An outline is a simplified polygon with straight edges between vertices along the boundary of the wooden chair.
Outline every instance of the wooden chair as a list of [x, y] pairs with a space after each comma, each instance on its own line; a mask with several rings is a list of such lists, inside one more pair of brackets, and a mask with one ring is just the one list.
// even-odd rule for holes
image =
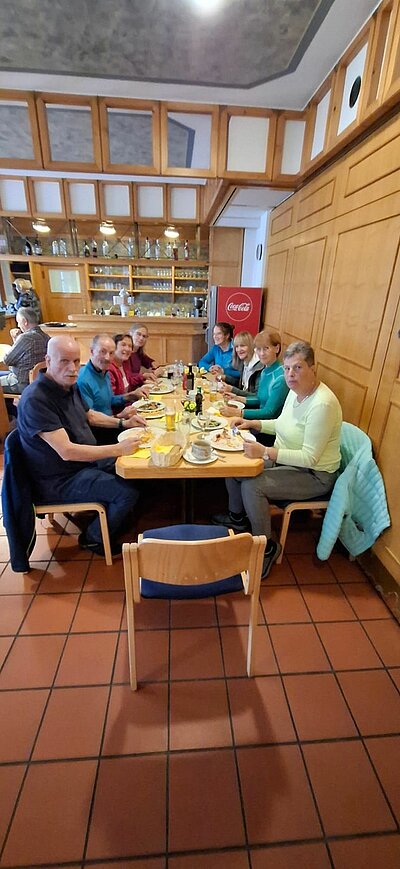
[[103, 545], [105, 562], [107, 566], [112, 566], [112, 555], [108, 527], [106, 511], [102, 504], [95, 502], [80, 502], [76, 503], [44, 504], [33, 505], [37, 516], [48, 515], [49, 520], [52, 524], [54, 520], [54, 513], [68, 513], [91, 512], [97, 512], [99, 519]]
[[37, 377], [40, 371], [47, 368], [47, 364], [46, 364], [45, 360], [42, 361], [37, 363], [29, 372], [29, 383], [32, 383]]
[[[182, 586], [199, 587], [241, 574], [244, 593], [251, 598], [248, 638], [247, 659], [247, 674], [252, 677], [254, 670], [254, 653], [253, 640], [257, 621], [260, 585], [264, 553], [266, 542], [265, 536], [254, 537], [247, 533], [235, 535], [230, 529], [226, 536], [214, 539], [188, 540], [144, 538], [139, 534], [138, 543], [123, 544], [123, 555], [128, 631], [129, 663], [131, 691], [137, 689], [135, 638], [134, 604], [141, 601], [141, 577], [148, 577], [153, 581], [171, 586]], [[167, 588], [165, 596], [169, 596]]]
[[282, 515], [282, 522], [279, 542], [281, 546], [281, 551], [279, 556], [276, 561], [277, 565], [281, 563], [283, 558], [284, 549], [289, 529], [290, 521], [293, 512], [300, 510], [319, 511], [326, 511], [329, 503], [329, 499], [316, 501], [296, 501], [283, 504], [275, 504], [271, 505], [271, 515]]

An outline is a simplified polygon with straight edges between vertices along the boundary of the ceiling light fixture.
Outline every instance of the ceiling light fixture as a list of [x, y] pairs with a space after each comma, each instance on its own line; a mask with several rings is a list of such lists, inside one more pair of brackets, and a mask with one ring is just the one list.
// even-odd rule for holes
[[109, 236], [116, 234], [116, 230], [112, 221], [108, 220], [101, 222], [99, 229], [102, 234], [107, 235], [111, 235]]
[[169, 225], [164, 231], [164, 235], [168, 238], [175, 239], [179, 237], [179, 233], [173, 225]]
[[49, 233], [51, 230], [50, 226], [47, 223], [43, 218], [35, 218], [32, 222], [32, 227], [36, 232], [43, 233]]

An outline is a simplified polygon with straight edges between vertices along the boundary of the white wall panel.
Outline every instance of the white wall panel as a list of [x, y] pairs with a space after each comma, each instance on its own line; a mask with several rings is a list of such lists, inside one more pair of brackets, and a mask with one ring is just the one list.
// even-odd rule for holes
[[245, 116], [232, 116], [229, 120], [228, 132], [227, 171], [265, 173], [268, 142], [269, 118]]
[[69, 192], [71, 207], [71, 212], [75, 215], [83, 214], [85, 215], [96, 214], [96, 207], [95, 184], [82, 184], [77, 182], [77, 183], [69, 183]]
[[137, 202], [138, 218], [164, 218], [164, 203], [163, 196], [164, 190], [163, 186], [146, 186], [138, 184], [136, 189], [137, 195]]
[[328, 91], [318, 104], [316, 111], [315, 125], [311, 153], [311, 160], [323, 150], [325, 138], [328, 116], [329, 105], [331, 94], [331, 88]]
[[124, 217], [130, 217], [131, 213], [130, 200], [130, 185], [104, 184], [103, 188], [104, 196], [105, 211], [106, 215], [113, 217], [121, 216]]
[[21, 212], [27, 213], [29, 211], [24, 182], [23, 180], [13, 179], [0, 179], [0, 201], [2, 210], [10, 213], [11, 214]]
[[282, 155], [281, 174], [296, 174], [300, 171], [305, 129], [305, 120], [287, 120], [285, 124], [284, 139]]
[[196, 219], [197, 215], [197, 188], [175, 187], [170, 187], [170, 217], [174, 219]]
[[59, 182], [55, 181], [42, 181], [34, 180], [33, 183], [35, 198], [37, 212], [48, 214], [63, 214], [63, 208], [61, 194], [61, 187]]
[[367, 42], [349, 64], [346, 70], [345, 80], [338, 129], [338, 135], [350, 125], [357, 118], [358, 106], [361, 93], [352, 109], [349, 104], [350, 93], [353, 84], [357, 76], [363, 77], [363, 75], [368, 45]]

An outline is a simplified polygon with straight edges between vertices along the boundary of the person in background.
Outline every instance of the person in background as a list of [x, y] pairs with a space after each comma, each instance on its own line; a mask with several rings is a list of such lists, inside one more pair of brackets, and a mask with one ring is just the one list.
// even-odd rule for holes
[[[109, 372], [115, 349], [115, 342], [108, 334], [100, 334], [93, 337], [90, 349], [90, 360], [80, 370], [77, 381], [78, 388], [87, 408], [95, 412], [101, 413], [102, 417], [99, 423], [92, 415], [90, 422], [96, 436], [98, 443], [108, 443], [115, 440], [118, 435], [118, 427], [122, 428], [123, 420], [126, 428], [138, 425], [145, 425], [145, 421], [137, 414], [136, 408], [126, 405], [134, 394], [114, 395], [112, 390]], [[104, 417], [110, 421], [105, 422]]]
[[223, 376], [224, 383], [223, 392], [225, 396], [232, 394], [244, 398], [257, 392], [258, 385], [261, 373], [264, 367], [255, 349], [254, 338], [247, 330], [236, 334], [233, 341], [233, 349], [232, 364], [239, 372], [239, 382], [235, 381], [229, 374]]
[[263, 457], [266, 469], [256, 478], [230, 479], [225, 480], [229, 496], [229, 513], [216, 515], [212, 518], [213, 524], [226, 525], [237, 531], [248, 530], [250, 524], [253, 535], [266, 534], [268, 541], [264, 559], [262, 579], [267, 577], [281, 550], [279, 543], [271, 539], [271, 522], [269, 506], [270, 502], [301, 500], [320, 498], [330, 494], [337, 478], [341, 460], [340, 449], [340, 438], [342, 422], [342, 412], [338, 399], [330, 389], [317, 378], [313, 349], [308, 342], [294, 342], [285, 350], [283, 363], [284, 375], [289, 391], [281, 414], [275, 419], [264, 420], [240, 421], [239, 428], [245, 429], [254, 428], [275, 435], [274, 445], [267, 447], [257, 442], [244, 443], [244, 454], [251, 458]]
[[[112, 546], [115, 552], [115, 538], [124, 520], [132, 511], [138, 499], [138, 493], [134, 484], [115, 475], [115, 458], [132, 453], [132, 439], [128, 438], [117, 444], [97, 446], [89, 424], [94, 417], [99, 425], [103, 415], [87, 409], [76, 385], [80, 362], [80, 345], [70, 337], [57, 336], [50, 339], [46, 357], [47, 369], [24, 391], [19, 406], [17, 423], [22, 446], [26, 457], [36, 503], [50, 503], [99, 502], [105, 505]], [[82, 547], [103, 555], [102, 541], [99, 521], [97, 515], [78, 539]], [[112, 424], [118, 428], [129, 426], [130, 421], [112, 419]], [[108, 426], [110, 418], [104, 417], [103, 423]]]
[[220, 410], [224, 416], [233, 417], [233, 424], [238, 424], [242, 419], [249, 420], [270, 419], [275, 418], [280, 414], [288, 392], [288, 387], [285, 381], [283, 367], [279, 359], [281, 351], [281, 338], [278, 332], [267, 328], [256, 335], [255, 346], [258, 357], [263, 367], [259, 381], [256, 396], [247, 396], [243, 411], [226, 405]]
[[29, 383], [29, 372], [36, 364], [44, 360], [49, 340], [49, 336], [40, 328], [36, 311], [29, 307], [21, 306], [16, 313], [17, 328], [11, 329], [10, 334], [14, 344], [4, 356], [4, 363], [10, 367], [10, 373], [0, 376], [0, 385], [8, 392], [20, 394]]
[[29, 279], [19, 279], [12, 284], [14, 296], [16, 300], [16, 308], [17, 312], [21, 307], [28, 307], [34, 310], [37, 315], [37, 323], [41, 322], [41, 308], [39, 299]]
[[214, 325], [213, 332], [213, 336], [214, 346], [198, 361], [198, 367], [203, 368], [216, 376], [222, 377], [226, 375], [230, 376], [236, 385], [239, 381], [239, 370], [233, 366], [232, 361], [233, 349], [233, 326], [229, 323], [223, 322], [219, 322]]
[[141, 375], [143, 384], [147, 380], [155, 382], [157, 378], [163, 374], [164, 370], [163, 366], [158, 366], [153, 359], [144, 352], [144, 350], [148, 337], [148, 327], [142, 324], [138, 324], [130, 332], [133, 343], [133, 351], [130, 357], [129, 362], [132, 375]]
[[131, 336], [128, 332], [127, 334], [118, 334], [114, 336], [115, 349], [109, 369], [111, 385], [114, 395], [125, 395], [129, 393], [138, 397], [147, 397], [148, 393], [148, 387], [143, 386], [144, 380], [141, 374], [133, 374], [129, 363], [130, 357], [133, 351], [133, 341]]

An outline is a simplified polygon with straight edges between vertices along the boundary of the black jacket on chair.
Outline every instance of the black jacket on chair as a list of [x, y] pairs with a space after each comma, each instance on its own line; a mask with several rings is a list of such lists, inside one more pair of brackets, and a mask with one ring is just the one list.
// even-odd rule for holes
[[30, 480], [26, 466], [26, 462], [18, 431], [14, 430], [8, 436], [5, 442], [4, 465], [4, 475], [2, 489], [2, 498], [3, 520], [9, 542], [11, 565], [13, 570], [17, 572], [26, 572], [30, 571], [29, 558], [36, 542], [35, 521], [35, 513]]

